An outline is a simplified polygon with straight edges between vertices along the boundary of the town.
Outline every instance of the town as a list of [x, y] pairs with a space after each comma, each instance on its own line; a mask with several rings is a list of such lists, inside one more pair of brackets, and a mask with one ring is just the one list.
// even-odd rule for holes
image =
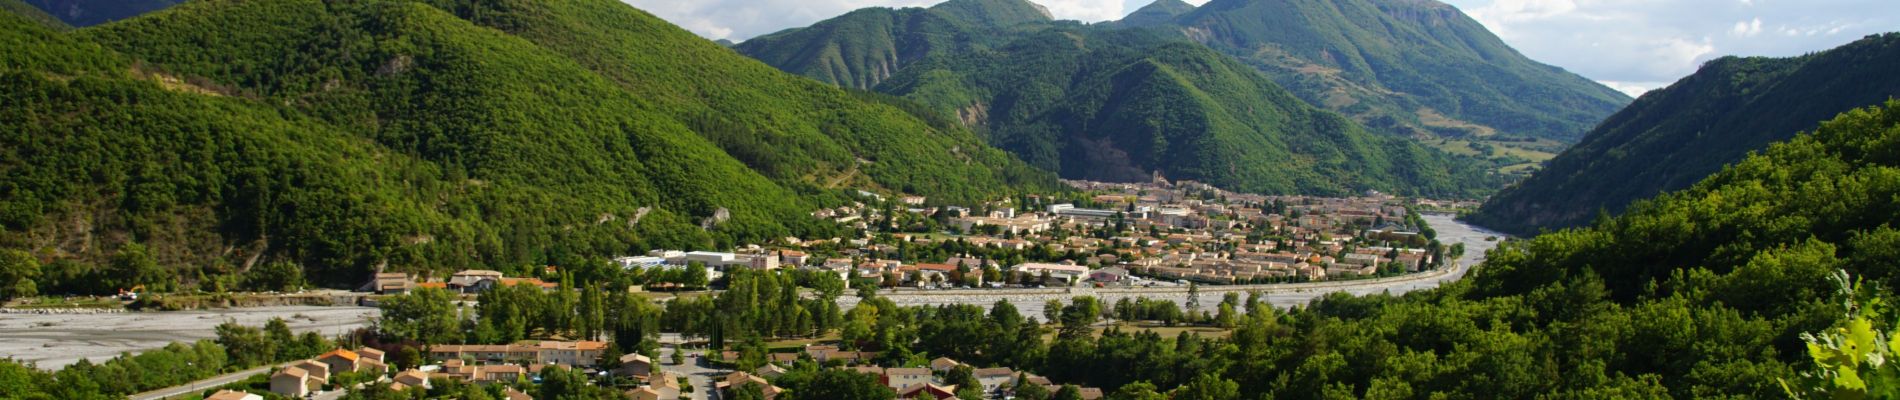
[[[1187, 344], [1223, 336], [1247, 320], [1274, 315], [1260, 288], [1426, 275], [1446, 268], [1464, 252], [1463, 243], [1441, 244], [1421, 212], [1444, 212], [1472, 205], [1395, 197], [1371, 190], [1358, 197], [1300, 197], [1233, 193], [1201, 184], [1157, 179], [1139, 184], [1076, 181], [1067, 195], [1017, 195], [978, 205], [934, 205], [923, 197], [857, 192], [849, 205], [817, 210], [810, 215], [856, 231], [852, 236], [783, 240], [722, 250], [662, 249], [575, 265], [543, 265], [508, 270], [377, 272], [355, 289], [357, 301], [383, 311], [371, 325], [339, 337], [294, 337], [278, 325], [259, 331], [229, 322], [218, 328], [217, 344], [230, 353], [228, 366], [270, 366], [270, 370], [200, 393], [207, 398], [633, 398], [990, 398], [1123, 398], [1094, 376], [1049, 372], [1063, 341], [1150, 336], [1156, 341]], [[963, 300], [897, 306], [890, 297], [964, 293]], [[1020, 306], [1006, 299], [1017, 291], [1050, 299]], [[1221, 297], [1216, 306], [1201, 307], [1196, 291], [1204, 288]], [[1094, 290], [1127, 290], [1124, 295], [1093, 298]], [[1014, 337], [993, 343], [964, 343], [976, 337]], [[254, 349], [273, 349], [259, 359]], [[1154, 336], [1158, 329], [1178, 337]]]

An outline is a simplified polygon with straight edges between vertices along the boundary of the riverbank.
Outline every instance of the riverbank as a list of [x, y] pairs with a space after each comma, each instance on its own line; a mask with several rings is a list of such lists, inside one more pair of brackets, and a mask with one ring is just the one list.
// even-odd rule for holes
[[337, 335], [365, 326], [378, 313], [377, 309], [360, 307], [279, 306], [220, 310], [160, 312], [32, 313], [0, 314], [0, 356], [37, 364], [38, 369], [55, 370], [83, 359], [102, 361], [124, 353], [162, 347], [173, 342], [188, 342], [215, 337], [215, 326], [230, 319], [247, 326], [261, 326], [274, 316], [284, 318], [295, 333], [314, 331], [327, 336]]

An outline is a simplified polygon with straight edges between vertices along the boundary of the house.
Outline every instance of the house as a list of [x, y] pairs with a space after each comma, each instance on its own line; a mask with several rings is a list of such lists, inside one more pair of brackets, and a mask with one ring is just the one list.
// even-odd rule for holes
[[716, 390], [729, 396], [731, 390], [750, 384], [758, 385], [761, 389], [767, 400], [774, 399], [783, 389], [772, 385], [764, 379], [745, 372], [734, 372], [728, 375], [722, 380], [715, 383]]
[[984, 368], [974, 370], [972, 375], [983, 385], [985, 391], [992, 391], [1005, 386], [1010, 383], [1014, 379], [1016, 374], [1012, 369], [1004, 367], [998, 368]]
[[509, 400], [533, 400], [533, 397], [525, 393], [513, 388], [508, 388], [504, 390], [504, 396]]
[[498, 365], [485, 365], [480, 368], [474, 378], [475, 381], [482, 382], [512, 382], [516, 381], [526, 374], [526, 368], [517, 365], [507, 364], [502, 364]]
[[793, 250], [780, 250], [778, 253], [781, 263], [788, 265], [799, 266], [806, 265], [812, 258], [805, 252]]
[[643, 379], [650, 376], [654, 369], [654, 365], [649, 357], [639, 354], [628, 354], [619, 358], [620, 366], [613, 371], [618, 375], [632, 377]]
[[315, 378], [308, 370], [296, 367], [286, 367], [272, 375], [269, 379], [271, 392], [285, 397], [302, 398], [327, 383], [326, 379]]
[[398, 390], [403, 390], [409, 388], [420, 388], [427, 389], [431, 387], [429, 382], [428, 375], [420, 370], [413, 370], [404, 371], [395, 375], [390, 385], [391, 389]]
[[948, 371], [964, 364], [953, 359], [945, 357], [940, 357], [930, 361], [929, 366], [931, 370], [942, 372]]
[[506, 276], [501, 272], [489, 270], [465, 270], [453, 274], [447, 283], [448, 288], [465, 293], [478, 293], [495, 287]]
[[372, 360], [378, 363], [386, 363], [385, 352], [374, 348], [364, 347], [356, 350], [356, 352], [362, 360]]
[[576, 342], [552, 341], [529, 342], [525, 341], [507, 345], [437, 345], [430, 348], [429, 355], [432, 359], [441, 361], [467, 359], [481, 362], [498, 363], [520, 362], [530, 364], [558, 364], [569, 367], [594, 365], [604, 352], [606, 343], [595, 341], [580, 341]]
[[924, 383], [905, 387], [897, 390], [897, 398], [902, 399], [921, 399], [940, 400], [956, 398], [956, 385], [944, 386], [928, 383]]
[[415, 288], [414, 279], [407, 274], [403, 273], [376, 273], [370, 281], [358, 289], [358, 291], [367, 292], [373, 292], [379, 294], [403, 294]]
[[1120, 283], [1128, 280], [1129, 272], [1127, 269], [1119, 267], [1108, 267], [1088, 273], [1088, 280], [1096, 282], [1111, 283]]
[[225, 390], [221, 390], [209, 396], [205, 397], [204, 400], [263, 400], [263, 397], [258, 395], [240, 391]]
[[917, 385], [935, 383], [935, 377], [930, 369], [924, 368], [888, 368], [884, 370], [885, 384], [893, 389], [902, 389]]
[[1049, 283], [1057, 282], [1065, 284], [1072, 284], [1090, 272], [1088, 267], [1068, 264], [1030, 263], [1026, 263], [1011, 267], [1014, 271], [1037, 277], [1047, 271], [1052, 282], [1044, 282]]
[[540, 341], [538, 345], [538, 361], [543, 364], [550, 363], [568, 366], [584, 366], [596, 364], [604, 352], [606, 343], [597, 341], [580, 341], [576, 342], [554, 341]]
[[638, 388], [626, 391], [625, 394], [630, 398], [634, 400], [674, 400], [678, 398], [678, 393], [667, 393], [655, 388], [651, 386], [643, 386]]
[[356, 372], [358, 369], [360, 355], [353, 351], [339, 348], [318, 356], [315, 360], [325, 364], [329, 370], [340, 373], [345, 372]]
[[331, 376], [331, 372], [327, 364], [322, 363], [312, 360], [301, 360], [288, 365], [287, 367], [294, 367], [299, 368], [305, 371], [312, 377], [327, 383]]
[[758, 376], [770, 379], [777, 378], [784, 375], [788, 370], [776, 364], [768, 364], [758, 368], [753, 372]]

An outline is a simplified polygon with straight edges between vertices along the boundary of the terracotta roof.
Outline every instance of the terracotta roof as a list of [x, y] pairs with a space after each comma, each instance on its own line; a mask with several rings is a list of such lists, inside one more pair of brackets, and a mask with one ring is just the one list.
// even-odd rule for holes
[[253, 394], [245, 392], [228, 390], [220, 390], [212, 395], [204, 398], [204, 400], [243, 400], [248, 398], [258, 396]]
[[353, 351], [339, 348], [326, 353], [317, 357], [319, 360], [332, 357], [338, 357], [349, 361], [354, 362], [360, 358], [360, 355]]

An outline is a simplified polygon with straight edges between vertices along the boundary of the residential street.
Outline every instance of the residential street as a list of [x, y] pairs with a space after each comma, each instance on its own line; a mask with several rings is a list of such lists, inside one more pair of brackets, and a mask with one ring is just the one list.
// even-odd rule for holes
[[683, 365], [674, 365], [670, 363], [673, 352], [678, 351], [675, 345], [666, 345], [661, 347], [659, 356], [656, 360], [662, 362], [662, 370], [680, 373], [686, 375], [693, 388], [693, 392], [688, 397], [683, 392], [682, 399], [689, 398], [695, 400], [707, 400], [718, 399], [714, 392], [713, 380], [732, 372], [728, 370], [710, 368], [708, 363], [701, 357], [691, 357], [695, 353], [689, 349]]
[[176, 386], [132, 395], [127, 398], [133, 400], [157, 400], [194, 394], [200, 391], [240, 381], [250, 376], [267, 372], [272, 370], [277, 366], [275, 365], [257, 367], [241, 371], [216, 376], [184, 385]]

